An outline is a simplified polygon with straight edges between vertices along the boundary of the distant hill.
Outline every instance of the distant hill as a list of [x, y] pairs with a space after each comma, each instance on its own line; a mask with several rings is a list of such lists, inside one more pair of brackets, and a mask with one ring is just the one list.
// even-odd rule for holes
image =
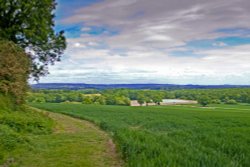
[[164, 84], [93, 84], [75, 83], [41, 83], [37, 84], [34, 84], [30, 86], [34, 89], [65, 89], [69, 90], [88, 89], [101, 89], [99, 90], [106, 89], [116, 89], [120, 88], [137, 89], [152, 89], [156, 90], [163, 89], [206, 89], [227, 88], [243, 88], [245, 87], [250, 88], [250, 85], [190, 85], [192, 84], [186, 85]]

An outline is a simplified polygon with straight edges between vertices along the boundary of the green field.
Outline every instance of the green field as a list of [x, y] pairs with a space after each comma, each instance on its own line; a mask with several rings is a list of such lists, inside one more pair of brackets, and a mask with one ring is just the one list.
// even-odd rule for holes
[[188, 166], [192, 167], [199, 166], [206, 166], [211, 167], [213, 166], [224, 167], [250, 166], [250, 105], [217, 105], [213, 107], [203, 108], [188, 106], [169, 106], [139, 107], [112, 106], [94, 105], [70, 104], [55, 104], [45, 103], [43, 104], [31, 104], [35, 107], [66, 114], [88, 120], [95, 123], [112, 135], [128, 166], [137, 167], [143, 167]]

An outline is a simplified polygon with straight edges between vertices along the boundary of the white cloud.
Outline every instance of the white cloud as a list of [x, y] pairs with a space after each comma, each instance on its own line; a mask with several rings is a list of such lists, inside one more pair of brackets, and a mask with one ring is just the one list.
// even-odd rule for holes
[[194, 56], [186, 56], [178, 57], [170, 56], [170, 51], [187, 51], [185, 44], [189, 41], [207, 39], [212, 39], [231, 35], [216, 30], [220, 29], [241, 27], [246, 29], [250, 28], [249, 18], [250, 12], [250, 4], [248, 0], [187, 0], [183, 1], [161, 0], [106, 0], [102, 2], [76, 10], [73, 15], [60, 21], [63, 24], [84, 24], [81, 30], [85, 32], [91, 30], [90, 26], [104, 27], [108, 29], [118, 30], [119, 33], [111, 36], [108, 33], [94, 36], [84, 33], [78, 38], [69, 38], [68, 43], [67, 56], [63, 62], [51, 68], [51, 74], [44, 81], [56, 81], [64, 82], [65, 80], [73, 82], [104, 83], [144, 83], [148, 82], [163, 83], [172, 83], [187, 84], [191, 83], [206, 84], [250, 84], [250, 45], [236, 46], [231, 48], [228, 44], [221, 42], [216, 42], [212, 45], [219, 47], [219, 49], [208, 50], [199, 48], [194, 49]]
[[223, 47], [228, 45], [227, 44], [223, 42], [217, 42], [212, 44], [214, 45], [213, 46]]
[[107, 50], [94, 50], [88, 49], [79, 52], [75, 50], [70, 53], [70, 63], [66, 60], [55, 66], [51, 67], [51, 74], [46, 79], [47, 83], [49, 80], [53, 81], [60, 78], [60, 81], [82, 82], [95, 83], [140, 83], [151, 82], [158, 83], [201, 84], [223, 84], [227, 83], [236, 84], [249, 84], [250, 77], [250, 56], [249, 45], [241, 46], [226, 49], [221, 49], [206, 51], [199, 51], [198, 54], [205, 55], [202, 57], [177, 57], [169, 56], [164, 53], [159, 51], [145, 52], [131, 51], [127, 53], [127, 56], [115, 56]]
[[77, 42], [78, 43], [74, 43], [74, 47], [81, 47], [81, 44]]
[[[214, 0], [208, 1], [204, 0], [200, 1], [192, 0], [181, 1], [163, 0], [157, 0], [153, 1], [149, 0], [133, 0], [129, 1], [119, 0], [106, 0], [106, 1], [77, 10], [74, 15], [71, 16], [62, 20], [62, 23], [68, 24], [75, 23], [80, 23], [84, 21], [84, 25], [106, 26], [115, 28], [120, 30], [120, 34], [110, 38], [106, 38], [105, 41], [113, 47], [121, 47], [121, 46], [129, 48], [134, 45], [146, 45], [144, 40], [139, 39], [151, 39], [154, 33], [159, 39], [163, 39], [164, 38], [159, 36], [166, 36], [165, 39], [158, 43], [158, 46], [165, 48], [175, 46], [187, 41], [208, 38], [213, 38], [221, 36], [226, 34], [213, 31], [218, 29], [232, 27], [241, 27], [250, 28], [248, 17], [250, 14], [249, 8], [250, 4], [247, 0]], [[172, 39], [171, 42], [166, 43], [167, 38]]]
[[158, 34], [153, 34], [155, 35], [152, 35], [146, 38], [145, 41], [172, 41], [172, 37], [171, 39], [170, 37]]
[[86, 32], [90, 31], [92, 29], [89, 27], [83, 27], [82, 26], [81, 31]]

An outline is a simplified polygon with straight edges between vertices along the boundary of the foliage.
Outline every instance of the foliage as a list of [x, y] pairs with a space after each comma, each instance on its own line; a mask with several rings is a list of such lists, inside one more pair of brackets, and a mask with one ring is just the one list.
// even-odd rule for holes
[[83, 99], [83, 104], [92, 104], [93, 102], [91, 98], [91, 97], [88, 96]]
[[141, 104], [145, 103], [147, 104], [151, 102], [158, 104], [164, 99], [178, 99], [195, 100], [200, 101], [206, 97], [206, 106], [208, 103], [215, 104], [226, 103], [230, 99], [234, 100], [238, 103], [250, 103], [250, 88], [231, 88], [229, 89], [206, 89], [184, 90], [144, 90], [122, 89], [118, 89], [96, 90], [38, 90], [33, 90], [33, 92], [30, 92], [27, 99], [28, 102], [38, 102], [42, 103], [47, 102], [57, 103], [66, 102], [78, 102], [86, 104], [86, 99], [88, 104], [126, 105], [130, 105], [130, 100], [138, 100]]
[[[0, 160], [0, 164], [4, 163], [11, 156], [14, 151], [21, 147], [26, 147], [30, 148], [31, 147], [30, 142], [29, 144], [32, 135], [41, 135], [48, 134], [52, 132], [53, 123], [51, 119], [50, 119], [45, 115], [41, 113], [35, 112], [25, 107], [19, 107], [19, 111], [12, 111], [12, 109], [8, 107], [10, 106], [8, 105], [13, 105], [13, 103], [7, 103], [6, 102], [5, 107], [0, 106]], [[0, 102], [4, 99], [8, 99], [8, 97], [0, 96]], [[9, 100], [5, 100], [3, 101], [7, 101]]]
[[[50, 102], [54, 103], [69, 102], [80, 102], [84, 104], [95, 104], [106, 105], [104, 104], [111, 105], [130, 105], [130, 101], [128, 97], [126, 97], [123, 95], [101, 94], [99, 93], [101, 92], [80, 90], [78, 91], [58, 90], [38, 90], [40, 91], [36, 91], [28, 93], [27, 101], [30, 102], [36, 102], [41, 103]], [[90, 94], [93, 93], [95, 94]]]
[[207, 106], [210, 102], [211, 101], [208, 96], [201, 96], [200, 98], [199, 96], [198, 103], [201, 104], [203, 106]]
[[0, 124], [0, 157], [0, 164], [2, 164], [7, 157], [8, 152], [12, 151], [19, 145], [24, 143], [25, 141], [22, 135], [16, 132], [11, 128], [8, 126]]
[[228, 100], [224, 103], [229, 104], [237, 104], [236, 100], [232, 99]]
[[140, 94], [139, 96], [138, 94], [137, 100], [140, 105], [143, 105], [145, 103], [146, 99], [146, 97], [144, 95]]
[[24, 98], [27, 90], [28, 89], [27, 80], [29, 75], [30, 69], [30, 62], [28, 58], [24, 52], [12, 42], [2, 41], [0, 41], [0, 93], [2, 93], [6, 95], [10, 95], [15, 98], [15, 102], [19, 104], [24, 102]]
[[94, 100], [96, 104], [105, 105], [106, 103], [106, 98], [103, 96], [96, 96], [95, 95]]
[[16, 108], [16, 104], [15, 106], [13, 100], [10, 96], [4, 96], [4, 95], [0, 93], [0, 112], [4, 112], [13, 110]]
[[50, 120], [49, 122], [47, 116], [31, 110], [27, 109], [23, 110], [25, 111], [18, 111], [14, 112], [14, 111], [6, 113], [2, 115], [0, 115], [0, 124], [6, 125], [10, 127], [15, 131], [19, 133], [23, 133], [42, 134], [46, 134], [51, 133], [51, 129], [53, 125], [53, 124]]
[[250, 147], [249, 143], [250, 139], [250, 105], [241, 105], [233, 106], [218, 104], [211, 108], [205, 108], [186, 106], [159, 106], [139, 107], [88, 105], [76, 104], [32, 104], [33, 106], [55, 112], [59, 112], [80, 118], [92, 121], [99, 125], [103, 129], [109, 131], [113, 136], [119, 148], [122, 153], [127, 165], [132, 167], [137, 166], [188, 166], [192, 167], [197, 166], [210, 166], [231, 167], [250, 166]]
[[19, 143], [23, 143], [24, 141], [23, 137], [18, 133], [15, 131], [10, 127], [6, 125], [0, 124], [0, 141], [1, 145], [0, 146], [0, 150], [4, 150], [9, 151], [13, 150], [18, 144]]
[[221, 100], [217, 99], [214, 99], [210, 101], [212, 102], [210, 103], [215, 104], [221, 104]]
[[239, 103], [250, 103], [250, 88], [229, 88], [225, 89], [197, 89], [183, 90], [179, 90], [171, 91], [170, 93], [175, 95], [175, 98], [180, 98], [190, 100], [196, 100], [200, 97], [203, 96], [207, 96], [209, 99], [214, 100], [218, 100], [222, 102], [226, 102], [228, 99], [232, 99]]
[[66, 47], [64, 34], [63, 31], [56, 33], [54, 31], [54, 10], [56, 6], [55, 0], [5, 0], [0, 2], [0, 39], [4, 39], [16, 43], [26, 51], [27, 51], [29, 56], [32, 60], [32, 73], [35, 78], [38, 79], [38, 77], [47, 73], [47, 68], [48, 64], [60, 60], [60, 56], [63, 52]]
[[157, 95], [153, 95], [152, 97], [152, 101], [157, 104], [160, 105], [160, 102], [162, 102], [162, 98], [164, 97], [160, 97], [162, 96], [155, 94]]

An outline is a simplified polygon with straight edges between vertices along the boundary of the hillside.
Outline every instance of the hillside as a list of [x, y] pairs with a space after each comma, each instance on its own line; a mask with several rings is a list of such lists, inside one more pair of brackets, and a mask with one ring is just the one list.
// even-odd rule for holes
[[65, 167], [74, 166], [94, 167], [92, 166], [101, 167], [111, 167], [113, 166], [118, 167], [122, 164], [118, 156], [117, 156], [115, 147], [109, 136], [89, 122], [76, 119], [59, 114], [43, 112], [37, 110], [26, 106], [17, 106], [12, 103], [10, 98], [0, 94], [0, 166], [9, 167], [7, 166], [36, 167], [52, 167], [56, 166]]
[[30, 86], [34, 89], [66, 89], [70, 90], [87, 89], [114, 89], [118, 88], [137, 89], [156, 89], [154, 90], [163, 89], [207, 89], [212, 88], [210, 89], [221, 88], [241, 88], [250, 87], [249, 85], [185, 85], [165, 84], [93, 84], [75, 83], [41, 83], [37, 84], [34, 84]]
[[16, 106], [13, 102], [10, 97], [4, 96], [0, 94], [0, 144], [1, 142], [0, 149], [0, 164], [4, 164], [8, 166], [8, 164], [16, 161], [16, 157], [20, 156], [20, 152], [24, 149], [32, 149], [32, 144], [30, 143], [34, 140], [33, 136], [38, 136], [47, 134], [51, 134], [54, 123], [50, 118], [45, 115], [41, 113], [36, 112], [25, 106]]

